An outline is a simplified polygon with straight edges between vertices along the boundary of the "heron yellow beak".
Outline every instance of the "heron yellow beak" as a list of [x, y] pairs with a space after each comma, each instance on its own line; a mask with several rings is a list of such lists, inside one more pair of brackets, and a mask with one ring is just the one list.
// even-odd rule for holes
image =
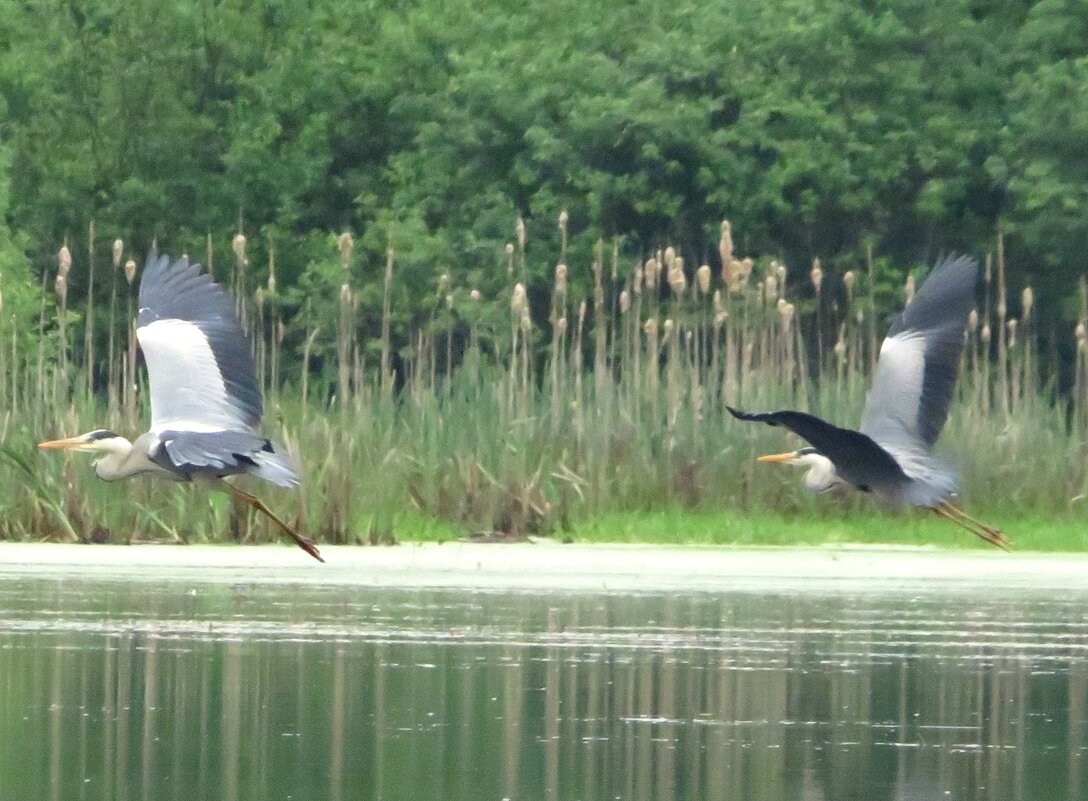
[[795, 452], [787, 452], [778, 454], [766, 455], [758, 457], [757, 461], [761, 462], [776, 463], [782, 463], [789, 462], [797, 458]]
[[72, 449], [86, 444], [87, 440], [84, 436], [79, 436], [42, 442], [36, 446], [40, 449]]

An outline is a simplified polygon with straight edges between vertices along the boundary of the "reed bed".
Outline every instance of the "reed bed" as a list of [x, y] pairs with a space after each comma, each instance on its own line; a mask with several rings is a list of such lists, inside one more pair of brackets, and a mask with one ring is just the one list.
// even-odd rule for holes
[[[340, 278], [335, 316], [321, 322], [278, 303], [274, 253], [265, 264], [250, 264], [244, 235], [233, 237], [228, 278], [252, 341], [266, 395], [265, 431], [298, 456], [306, 483], [298, 493], [260, 488], [275, 508], [321, 543], [389, 542], [398, 537], [562, 535], [593, 515], [675, 506], [720, 513], [724, 529], [735, 516], [768, 511], [804, 515], [832, 504], [840, 515], [874, 503], [861, 495], [836, 501], [808, 497], [792, 474], [754, 463], [755, 454], [794, 446], [787, 433], [732, 421], [724, 407], [805, 409], [846, 425], [857, 424], [878, 346], [892, 309], [880, 309], [872, 256], [840, 274], [815, 264], [790, 268], [770, 258], [738, 255], [728, 222], [722, 224], [716, 270], [692, 263], [672, 248], [634, 258], [612, 243], [600, 242], [589, 265], [567, 265], [565, 217], [560, 219], [563, 243], [550, 287], [527, 286], [530, 259], [523, 224], [499, 261], [511, 283], [491, 298], [446, 272], [437, 275], [430, 310], [405, 330], [396, 326], [397, 255], [391, 247], [380, 267], [376, 309], [366, 308], [356, 282], [354, 246], [350, 233], [338, 238]], [[137, 270], [120, 240], [113, 243], [111, 285], [107, 331], [94, 330], [85, 300], [74, 309], [66, 293], [70, 271], [95, 265], [93, 230], [84, 261], [61, 247], [35, 331], [4, 330], [0, 350], [0, 536], [11, 539], [266, 541], [276, 537], [266, 523], [232, 507], [228, 498], [194, 487], [139, 480], [111, 486], [97, 480], [84, 459], [39, 455], [35, 441], [105, 426], [132, 437], [147, 427], [146, 390], [132, 329]], [[1055, 393], [1056, 360], [1039, 354], [1034, 295], [1029, 287], [1011, 298], [1000, 240], [986, 264], [984, 294], [969, 320], [957, 397], [940, 449], [961, 470], [964, 502], [981, 514], [1036, 513], [1082, 519], [1088, 484], [1088, 291], [1082, 281], [1072, 390]], [[315, 343], [334, 336], [322, 368], [314, 357]], [[893, 306], [909, 299], [916, 279], [911, 275]], [[368, 322], [381, 317], [371, 344]]]

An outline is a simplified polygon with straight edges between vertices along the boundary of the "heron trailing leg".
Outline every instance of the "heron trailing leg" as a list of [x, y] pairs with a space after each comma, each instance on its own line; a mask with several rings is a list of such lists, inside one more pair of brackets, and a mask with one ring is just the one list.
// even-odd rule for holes
[[932, 508], [934, 512], [954, 522], [987, 542], [1006, 551], [1010, 550], [1010, 541], [1002, 532], [970, 516], [947, 501], [941, 501]]
[[314, 542], [300, 535], [284, 522], [274, 513], [257, 497], [244, 491], [224, 480], [219, 484], [226, 488], [229, 493], [245, 502], [274, 521], [300, 548], [320, 562], [325, 562]]

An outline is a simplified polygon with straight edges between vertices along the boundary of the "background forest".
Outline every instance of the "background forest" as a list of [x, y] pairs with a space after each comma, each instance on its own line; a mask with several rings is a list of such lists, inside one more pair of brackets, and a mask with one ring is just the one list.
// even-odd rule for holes
[[[799, 402], [838, 415], [856, 414], [877, 333], [901, 302], [907, 273], [948, 251], [994, 254], [968, 391], [980, 421], [997, 408], [996, 433], [1007, 432], [1017, 404], [1046, 409], [1049, 438], [1078, 425], [1085, 293], [1077, 291], [1088, 247], [1088, 10], [1085, 1], [735, 0], [720, 3], [438, 1], [0, 2], [0, 327], [7, 416], [21, 400], [42, 415], [37, 429], [89, 424], [102, 404], [139, 426], [119, 363], [126, 350], [124, 262], [141, 262], [151, 242], [209, 264], [241, 297], [271, 393], [285, 389], [284, 438], [303, 437], [309, 407], [368, 409], [381, 433], [356, 431], [374, 479], [366, 488], [372, 508], [414, 508], [486, 528], [523, 528], [485, 487], [501, 487], [525, 518], [553, 509], [632, 507], [749, 497], [752, 482], [707, 477], [729, 463], [719, 405], [749, 384], [765, 391], [749, 399]], [[638, 422], [647, 438], [630, 451], [602, 439], [598, 462], [584, 436], [594, 422], [560, 420], [575, 406], [617, 415], [599, 428], [614, 433]], [[334, 487], [308, 503], [332, 539], [356, 537], [350, 490]], [[491, 414], [447, 441], [427, 440], [428, 422], [476, 412], [494, 376], [506, 376]], [[39, 486], [17, 536], [62, 517], [66, 529], [94, 500], [51, 511]], [[1086, 479], [1079, 467], [1030, 497], [1068, 511]], [[621, 493], [604, 473], [633, 451], [643, 460]], [[648, 260], [656, 264], [654, 294], [627, 319]], [[728, 289], [732, 260], [746, 257], [752, 285]], [[58, 292], [58, 250], [67, 243], [72, 263]], [[719, 291], [714, 303], [696, 268], [705, 264]], [[421, 456], [396, 438], [408, 429], [420, 440]], [[1070, 466], [1084, 461], [1076, 440], [1062, 453]], [[696, 422], [678, 438], [681, 408]], [[457, 490], [429, 477], [443, 466]], [[548, 436], [522, 423], [544, 419]]]

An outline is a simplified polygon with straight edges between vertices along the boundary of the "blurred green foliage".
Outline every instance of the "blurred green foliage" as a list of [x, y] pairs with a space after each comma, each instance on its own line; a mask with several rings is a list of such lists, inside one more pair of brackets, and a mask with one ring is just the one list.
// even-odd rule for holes
[[[379, 319], [385, 248], [397, 249], [397, 309], [432, 295], [437, 275], [448, 270], [456, 283], [494, 293], [508, 285], [504, 251], [520, 215], [527, 225], [529, 278], [537, 287], [549, 282], [558, 248], [557, 215], [568, 209], [573, 283], [584, 282], [597, 238], [620, 237], [628, 255], [673, 243], [694, 262], [716, 262], [717, 223], [730, 217], [740, 253], [776, 254], [801, 272], [816, 255], [832, 270], [857, 266], [867, 242], [895, 264], [919, 264], [946, 250], [988, 251], [999, 219], [1005, 225], [1012, 288], [1032, 282], [1042, 303], [1072, 296], [1088, 245], [1088, 9], [1086, 0], [865, 0], [737, 0], [709, 3], [620, 0], [528, 4], [503, 1], [211, 0], [162, 3], [157, 0], [0, 0], [0, 251], [8, 294], [13, 252], [26, 252], [38, 282], [64, 239], [81, 244], [95, 219], [104, 254], [115, 236], [140, 255], [155, 235], [165, 248], [204, 257], [208, 234], [220, 263], [230, 261], [229, 237], [241, 225], [251, 239], [252, 281], [263, 280], [269, 248], [275, 248], [279, 287], [301, 312], [305, 271], [335, 274], [334, 234], [348, 228], [357, 237], [352, 280], [361, 293], [363, 323]], [[86, 292], [79, 248], [74, 248], [73, 294]]]

